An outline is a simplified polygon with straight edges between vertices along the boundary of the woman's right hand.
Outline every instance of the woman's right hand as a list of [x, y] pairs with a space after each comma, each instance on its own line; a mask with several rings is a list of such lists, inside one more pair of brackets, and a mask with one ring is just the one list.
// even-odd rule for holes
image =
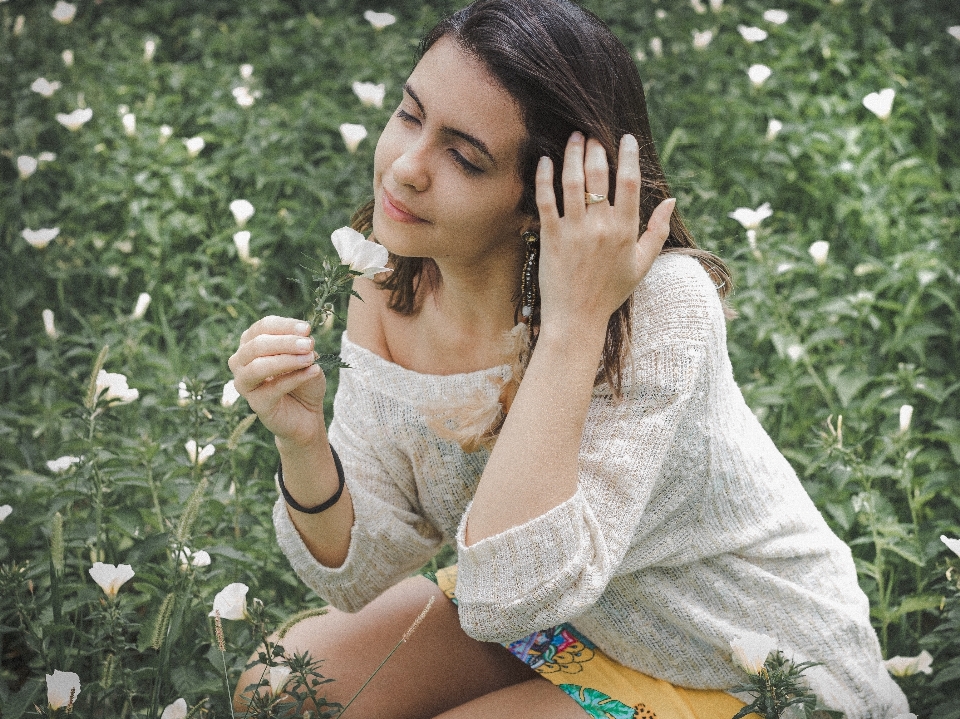
[[314, 363], [314, 345], [309, 324], [301, 320], [268, 315], [254, 323], [241, 335], [239, 349], [228, 359], [228, 365], [233, 373], [236, 389], [247, 401], [260, 420], [276, 437], [279, 441], [305, 447], [326, 437], [323, 406], [326, 383], [322, 369]]

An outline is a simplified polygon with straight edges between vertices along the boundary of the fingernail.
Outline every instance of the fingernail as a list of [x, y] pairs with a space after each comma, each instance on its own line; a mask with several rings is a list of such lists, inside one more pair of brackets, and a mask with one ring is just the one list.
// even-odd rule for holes
[[571, 136], [571, 141], [576, 142], [582, 142], [584, 139], [584, 135], [578, 131], [574, 131]]
[[309, 323], [305, 322], [298, 322], [294, 328], [294, 334], [308, 334], [310, 327]]
[[538, 162], [537, 171], [542, 171], [546, 170], [549, 166], [551, 162], [549, 156], [542, 156]]
[[303, 338], [295, 341], [295, 346], [296, 350], [302, 351], [306, 351], [312, 348], [312, 340], [309, 338]]
[[631, 134], [625, 134], [622, 139], [623, 142], [628, 142], [626, 143], [631, 144], [634, 146], [638, 146], [638, 142], [635, 136]]

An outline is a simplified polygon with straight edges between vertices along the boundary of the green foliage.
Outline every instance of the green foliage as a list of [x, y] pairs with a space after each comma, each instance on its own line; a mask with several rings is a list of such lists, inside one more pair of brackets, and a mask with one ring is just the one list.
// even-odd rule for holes
[[[293, 574], [277, 548], [270, 519], [276, 457], [270, 437], [239, 403], [222, 403], [228, 359], [245, 327], [267, 313], [309, 318], [316, 307], [314, 270], [335, 259], [328, 237], [371, 195], [372, 149], [415, 59], [417, 39], [455, 2], [395, 3], [396, 24], [376, 32], [354, 0], [81, 1], [72, 24], [56, 24], [46, 3], [12, 0], [0, 4], [0, 354], [0, 503], [13, 511], [0, 525], [0, 710], [4, 719], [22, 716], [43, 700], [43, 675], [58, 669], [81, 674], [76, 715], [158, 717], [163, 706], [183, 696], [196, 716], [229, 716], [222, 668], [234, 682], [262, 637], [247, 623], [227, 623], [228, 650], [221, 657], [209, 612], [213, 594], [231, 581], [248, 583], [272, 623], [318, 603]], [[932, 652], [934, 673], [900, 679], [919, 715], [953, 719], [960, 678], [960, 607], [954, 574], [945, 582], [941, 534], [960, 537], [960, 345], [960, 144], [960, 43], [945, 30], [960, 23], [958, 8], [924, 0], [782, 0], [790, 19], [780, 26], [764, 20], [759, 0], [727, 0], [719, 12], [652, 0], [590, 0], [585, 4], [608, 22], [638, 58], [658, 145], [680, 209], [699, 242], [729, 262], [737, 285], [729, 303], [740, 315], [728, 326], [731, 360], [746, 399], [793, 464], [830, 525], [851, 546], [886, 656]], [[94, 561], [130, 564], [137, 574], [111, 602], [87, 573]], [[98, 369], [124, 373], [140, 398], [124, 405], [96, 399]], [[344, 298], [330, 301], [336, 321], [316, 325], [317, 352], [335, 356], [346, 307]], [[727, 215], [739, 206], [754, 208], [766, 201], [774, 213], [750, 234]], [[363, 106], [350, 90], [354, 80], [386, 83], [385, 108]], [[865, 94], [895, 88], [892, 114], [881, 120], [861, 105]], [[337, 129], [344, 122], [365, 124], [371, 135], [348, 153]], [[92, 119], [74, 132], [57, 123], [56, 113], [92, 108]], [[56, 227], [60, 234], [42, 250], [29, 245], [21, 232]], [[242, 229], [230, 214], [229, 203], [243, 197], [257, 210]], [[211, 566], [181, 565], [183, 548], [210, 553]], [[772, 67], [771, 78], [753, 87], [745, 72], [755, 62]], [[56, 153], [21, 178], [17, 157]], [[39, 76], [62, 84], [49, 98], [29, 89]], [[200, 465], [183, 448], [189, 440], [216, 453]], [[770, 37], [749, 44], [737, 25], [763, 27]], [[807, 251], [814, 241], [830, 242], [826, 260], [819, 264]], [[714, 39], [702, 50], [692, 47], [693, 33], [711, 30]], [[251, 232], [248, 256], [232, 238], [240, 229]], [[60, 472], [46, 465], [58, 457], [79, 458]], [[204, 149], [192, 155], [183, 140], [203, 137]], [[52, 309], [56, 327], [47, 334], [40, 312]], [[254, 102], [241, 107], [232, 91], [240, 87]], [[133, 312], [142, 291], [152, 298], [144, 312]], [[912, 406], [912, 421], [901, 429], [900, 410]], [[137, 118], [129, 134], [121, 116]]]

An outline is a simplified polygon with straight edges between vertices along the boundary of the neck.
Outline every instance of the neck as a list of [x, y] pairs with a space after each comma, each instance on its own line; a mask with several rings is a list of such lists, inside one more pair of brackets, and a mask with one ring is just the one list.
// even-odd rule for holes
[[457, 334], [473, 337], [480, 341], [497, 339], [514, 326], [514, 297], [518, 291], [523, 258], [522, 252], [510, 252], [504, 256], [487, 257], [482, 263], [462, 263], [448, 261], [442, 258], [436, 260], [441, 280], [439, 288], [428, 301], [433, 304], [439, 318]]

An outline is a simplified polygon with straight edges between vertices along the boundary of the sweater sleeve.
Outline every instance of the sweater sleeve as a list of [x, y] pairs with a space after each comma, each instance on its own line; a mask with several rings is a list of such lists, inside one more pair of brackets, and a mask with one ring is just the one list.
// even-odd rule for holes
[[678, 481], [669, 469], [670, 456], [691, 435], [701, 437], [710, 359], [724, 340], [723, 315], [716, 289], [695, 258], [668, 254], [658, 259], [635, 293], [633, 303], [631, 366], [625, 369], [623, 402], [616, 402], [602, 386], [596, 389], [589, 409], [580, 448], [578, 489], [570, 499], [525, 523], [466, 547], [464, 543], [465, 519], [461, 522], [457, 538], [459, 561], [457, 592], [461, 624], [469, 635], [484, 641], [510, 641], [539, 629], [570, 621], [596, 604], [614, 574], [641, 569], [650, 559], [628, 551], [651, 526], [667, 521], [695, 488]]
[[422, 516], [412, 470], [409, 462], [396, 445], [379, 437], [375, 417], [378, 408], [357, 370], [342, 370], [328, 435], [341, 460], [355, 515], [347, 557], [340, 567], [330, 568], [317, 561], [308, 550], [292, 521], [283, 499], [278, 499], [273, 515], [279, 545], [301, 580], [336, 608], [351, 612], [357, 611], [391, 586], [427, 562], [436, 552], [442, 542], [442, 533]]

